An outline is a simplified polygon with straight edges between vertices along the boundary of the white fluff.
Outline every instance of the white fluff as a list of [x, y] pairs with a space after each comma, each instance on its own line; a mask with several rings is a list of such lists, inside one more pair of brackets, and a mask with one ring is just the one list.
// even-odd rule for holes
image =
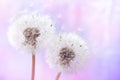
[[[53, 38], [53, 40], [52, 42], [54, 43], [51, 43], [50, 47], [49, 47], [47, 52], [46, 57], [47, 62], [51, 68], [54, 68], [62, 72], [75, 72], [81, 68], [85, 63], [88, 57], [88, 49], [85, 42], [77, 35], [74, 33], [70, 33], [66, 34], [68, 33], [65, 33], [57, 35]], [[62, 48], [66, 47], [67, 46], [74, 50], [75, 54], [75, 58], [70, 62], [70, 66], [65, 66], [60, 64], [59, 55], [59, 53], [61, 49]]]
[[[37, 13], [27, 13], [29, 14], [24, 14], [16, 18], [11, 24], [8, 31], [8, 37], [9, 41], [11, 44], [13, 46], [18, 49], [28, 52], [35, 52], [45, 47], [48, 42], [50, 37], [53, 35], [55, 28], [53, 25], [53, 23], [49, 16], [43, 15], [41, 15]], [[26, 28], [34, 28], [34, 27], [39, 29], [41, 34], [36, 40], [37, 40], [37, 44], [35, 49], [34, 50], [33, 46], [29, 45], [25, 45], [23, 44], [25, 41], [25, 35], [24, 37], [23, 33]]]

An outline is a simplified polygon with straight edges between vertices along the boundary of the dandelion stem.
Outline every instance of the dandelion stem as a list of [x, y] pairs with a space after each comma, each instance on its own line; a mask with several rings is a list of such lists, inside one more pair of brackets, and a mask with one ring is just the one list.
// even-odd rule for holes
[[61, 76], [61, 72], [58, 72], [58, 73], [55, 80], [59, 80], [60, 76]]
[[31, 80], [34, 80], [35, 78], [35, 54], [32, 54], [32, 69]]

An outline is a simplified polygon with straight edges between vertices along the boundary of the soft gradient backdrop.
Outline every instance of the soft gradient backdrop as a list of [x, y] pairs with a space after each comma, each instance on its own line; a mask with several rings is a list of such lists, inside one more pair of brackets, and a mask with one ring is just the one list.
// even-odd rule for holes
[[[77, 33], [86, 40], [90, 49], [91, 54], [90, 58], [84, 68], [83, 68], [79, 71], [75, 73], [69, 74], [63, 73], [60, 79], [61, 80], [120, 80], [120, 0], [0, 0], [0, 80], [30, 80], [31, 76], [31, 55], [29, 54], [22, 53], [10, 45], [7, 38], [7, 32], [9, 25], [10, 19], [16, 15], [23, 12], [30, 11], [36, 11], [36, 10], [44, 14], [47, 14], [51, 16], [55, 23], [58, 32], [60, 31], [75, 32]], [[55, 77], [57, 73], [58, 72], [54, 70], [49, 68], [45, 61], [44, 56], [45, 53], [44, 50], [37, 54], [36, 65], [36, 80], [54, 80]]]

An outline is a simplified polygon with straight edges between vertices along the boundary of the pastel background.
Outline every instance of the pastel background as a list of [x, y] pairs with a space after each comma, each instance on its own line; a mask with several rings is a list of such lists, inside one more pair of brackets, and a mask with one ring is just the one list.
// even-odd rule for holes
[[[60, 79], [61, 80], [120, 80], [120, 0], [0, 0], [0, 80], [30, 80], [31, 72], [31, 55], [29, 54], [22, 53], [10, 45], [7, 38], [7, 32], [9, 25], [9, 23], [10, 19], [21, 12], [27, 11], [33, 11], [37, 10], [41, 12], [42, 13], [50, 15], [54, 21], [58, 32], [60, 31], [75, 32], [85, 39], [88, 44], [91, 54], [90, 59], [89, 59], [87, 64], [79, 71], [75, 73], [69, 74], [63, 73]], [[45, 53], [46, 52], [42, 51], [37, 54], [36, 65], [36, 80], [54, 80], [55, 77], [57, 73], [58, 72], [54, 70], [49, 68], [45, 61], [44, 56]]]

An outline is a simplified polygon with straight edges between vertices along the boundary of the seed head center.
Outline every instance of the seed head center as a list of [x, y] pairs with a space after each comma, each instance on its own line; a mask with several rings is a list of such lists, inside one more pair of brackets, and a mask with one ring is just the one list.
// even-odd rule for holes
[[73, 49], [66, 47], [64, 49], [63, 47], [60, 51], [60, 55], [59, 53], [61, 64], [64, 65], [69, 65], [71, 60], [73, 60], [75, 58], [75, 54], [73, 50]]
[[25, 29], [23, 33], [25, 37], [26, 41], [25, 39], [25, 43], [26, 43], [35, 47], [36, 45], [37, 39], [36, 41], [37, 37], [41, 36], [40, 35], [40, 31], [36, 28], [28, 28], [26, 29]]

